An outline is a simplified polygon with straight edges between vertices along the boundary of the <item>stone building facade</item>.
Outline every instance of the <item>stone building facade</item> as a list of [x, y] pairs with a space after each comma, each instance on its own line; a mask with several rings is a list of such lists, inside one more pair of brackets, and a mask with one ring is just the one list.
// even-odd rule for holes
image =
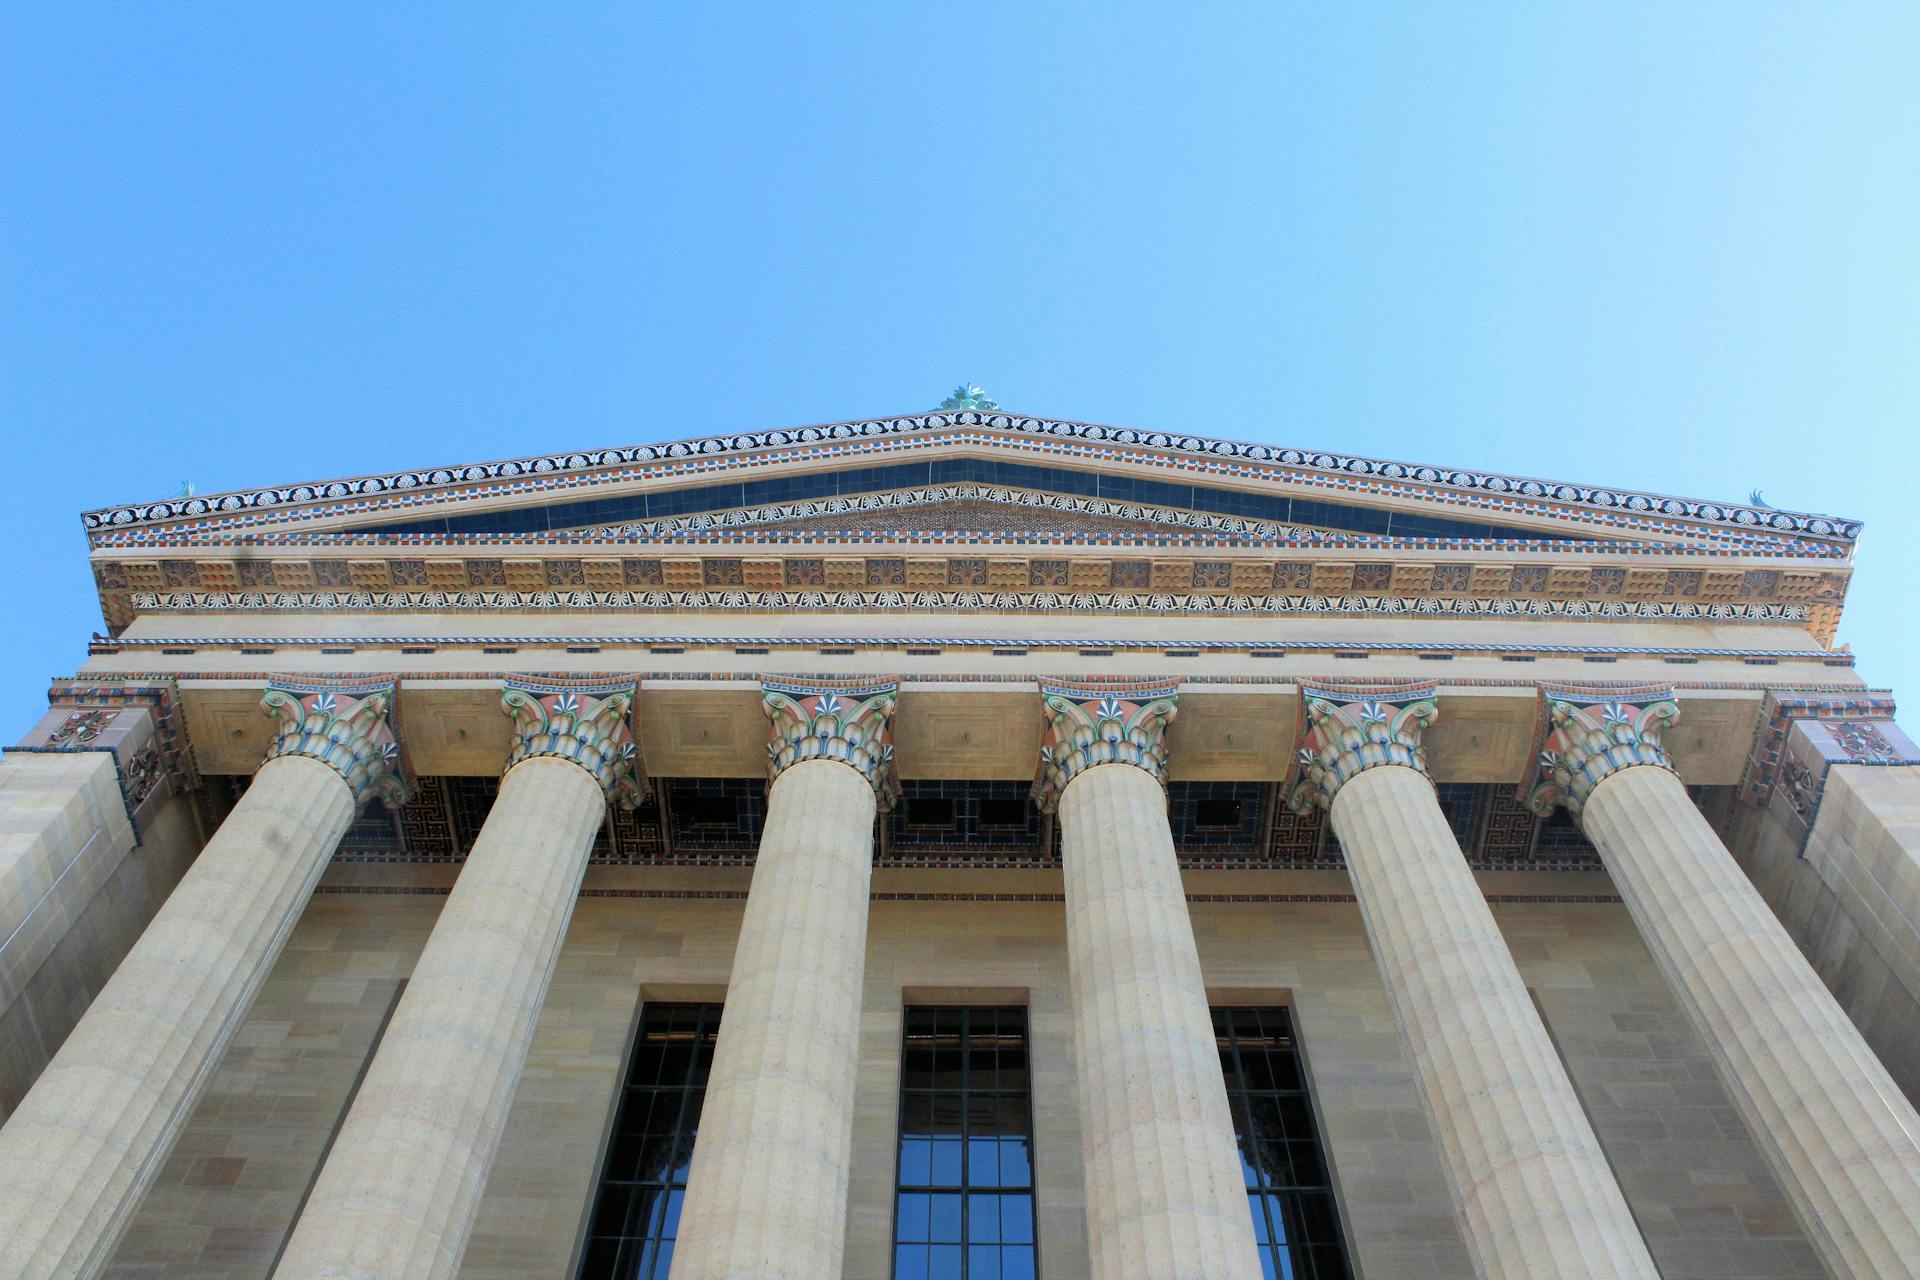
[[1917, 1277], [1920, 1253], [1920, 752], [1834, 640], [1860, 525], [1844, 519], [1018, 415], [966, 396], [933, 413], [174, 499], [84, 515], [105, 625], [0, 772], [0, 1275], [11, 1277], [668, 1277], [678, 1280], [1250, 1280], [1254, 1277]]

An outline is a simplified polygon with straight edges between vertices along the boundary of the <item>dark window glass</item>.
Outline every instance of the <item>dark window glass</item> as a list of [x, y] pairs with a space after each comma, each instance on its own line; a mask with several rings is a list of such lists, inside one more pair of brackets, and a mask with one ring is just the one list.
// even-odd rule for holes
[[983, 826], [1025, 828], [1029, 822], [1030, 801], [1024, 797], [983, 797], [977, 803], [978, 822]]
[[1330, 1180], [1321, 1152], [1308, 1091], [1296, 1054], [1289, 1011], [1283, 1007], [1214, 1008], [1212, 1017], [1247, 1188], [1254, 1229], [1265, 1276], [1282, 1280], [1344, 1280], [1351, 1275]]
[[1239, 799], [1225, 798], [1213, 798], [1196, 800], [1194, 811], [1194, 821], [1197, 828], [1237, 828], [1241, 821], [1241, 803]]
[[1026, 1011], [1022, 1008], [927, 1008], [909, 1008], [905, 1015], [895, 1229], [894, 1280], [1035, 1280], [1037, 1263], [1033, 1192], [1032, 1133], [1027, 1067]]
[[692, 796], [680, 800], [682, 814], [690, 825], [699, 826], [734, 827], [739, 823], [739, 807], [736, 797], [720, 795], [716, 796]]
[[954, 800], [948, 797], [910, 797], [907, 802], [907, 821], [910, 826], [918, 827], [951, 828], [955, 823]]
[[579, 1280], [665, 1280], [669, 1273], [697, 1127], [721, 1016], [720, 1004], [659, 1004], [646, 1007], [630, 1059], [591, 1217]]

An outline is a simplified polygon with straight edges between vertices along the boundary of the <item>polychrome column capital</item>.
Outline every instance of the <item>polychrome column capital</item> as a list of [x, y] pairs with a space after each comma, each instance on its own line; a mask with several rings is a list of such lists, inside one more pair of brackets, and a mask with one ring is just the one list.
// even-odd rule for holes
[[890, 723], [896, 702], [898, 682], [796, 682], [768, 680], [762, 683], [762, 706], [771, 723], [768, 776], [770, 786], [785, 769], [807, 760], [833, 760], [846, 764], [861, 774], [874, 789], [880, 810], [891, 810], [899, 794]]
[[1164, 732], [1177, 714], [1178, 682], [1106, 681], [1084, 685], [1041, 684], [1045, 722], [1038, 771], [1031, 794], [1043, 813], [1054, 813], [1066, 786], [1082, 773], [1100, 764], [1119, 763], [1142, 769], [1164, 784], [1168, 753]]
[[266, 752], [266, 761], [287, 756], [302, 756], [320, 761], [336, 771], [348, 785], [357, 806], [374, 796], [393, 806], [407, 802], [413, 787], [391, 722], [396, 686], [392, 681], [372, 684], [272, 681], [262, 699], [262, 708], [280, 721], [274, 738]]
[[646, 784], [630, 722], [635, 685], [631, 682], [617, 684], [509, 679], [502, 694], [502, 707], [516, 722], [505, 769], [531, 758], [554, 758], [572, 761], [594, 776], [610, 802], [629, 808], [636, 806], [645, 794]]
[[1384, 686], [1306, 685], [1302, 687], [1301, 743], [1297, 756], [1298, 770], [1289, 803], [1297, 813], [1314, 806], [1330, 809], [1341, 786], [1356, 774], [1380, 765], [1401, 765], [1428, 774], [1422, 739], [1423, 730], [1438, 716], [1434, 682], [1416, 682]]
[[1676, 773], [1661, 740], [1664, 729], [1678, 719], [1679, 709], [1671, 686], [1606, 688], [1541, 684], [1542, 721], [1535, 782], [1527, 794], [1528, 807], [1546, 817], [1558, 803], [1578, 817], [1595, 786], [1615, 773], [1646, 764]]

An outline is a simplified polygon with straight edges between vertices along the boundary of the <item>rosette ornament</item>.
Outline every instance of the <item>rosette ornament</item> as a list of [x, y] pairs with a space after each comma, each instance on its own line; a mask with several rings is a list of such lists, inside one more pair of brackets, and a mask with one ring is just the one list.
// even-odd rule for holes
[[1136, 767], [1164, 783], [1167, 761], [1166, 730], [1177, 714], [1178, 682], [1077, 686], [1041, 684], [1046, 725], [1032, 795], [1043, 813], [1055, 813], [1066, 786], [1081, 774], [1098, 765], [1116, 763]]
[[508, 771], [523, 760], [539, 757], [560, 758], [576, 763], [595, 777], [610, 802], [631, 809], [644, 797], [646, 785], [630, 723], [635, 685], [578, 686], [509, 679], [502, 696], [503, 709], [515, 719], [515, 730], [506, 765]]
[[860, 773], [874, 790], [879, 810], [891, 810], [899, 795], [890, 723], [896, 702], [898, 682], [858, 684], [796, 683], [766, 680], [762, 686], [764, 711], [773, 725], [768, 750], [770, 784], [791, 766], [809, 760], [834, 760], [848, 765]]
[[410, 779], [390, 720], [395, 684], [351, 685], [308, 684], [274, 681], [262, 697], [262, 709], [278, 718], [279, 726], [265, 754], [266, 761], [287, 755], [312, 758], [335, 770], [346, 782], [357, 806], [376, 796], [390, 805], [401, 805], [411, 797]]
[[1341, 785], [1360, 772], [1380, 765], [1400, 765], [1428, 774], [1421, 734], [1438, 715], [1432, 681], [1385, 687], [1303, 686], [1303, 735], [1297, 758], [1300, 773], [1288, 802], [1296, 812], [1316, 805], [1330, 809]]
[[1527, 797], [1528, 806], [1539, 816], [1548, 816], [1556, 804], [1563, 804], [1577, 817], [1598, 783], [1625, 769], [1647, 764], [1676, 773], [1661, 740], [1664, 729], [1677, 720], [1680, 711], [1671, 687], [1643, 687], [1611, 690], [1549, 685], [1541, 685], [1545, 722], [1536, 780]]

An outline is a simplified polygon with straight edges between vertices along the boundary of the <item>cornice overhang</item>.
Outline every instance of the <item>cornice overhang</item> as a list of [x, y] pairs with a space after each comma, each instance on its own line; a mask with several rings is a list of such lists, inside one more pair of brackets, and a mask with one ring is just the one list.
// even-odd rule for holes
[[308, 521], [332, 527], [465, 509], [473, 502], [524, 505], [563, 494], [588, 497], [637, 484], [697, 485], [730, 474], [845, 466], [858, 457], [883, 462], [904, 452], [943, 447], [1022, 456], [1048, 454], [1087, 468], [1131, 467], [1229, 486], [1277, 485], [1346, 495], [1352, 502], [1397, 505], [1599, 537], [1730, 538], [1746, 543], [1817, 543], [1845, 552], [1861, 532], [1858, 520], [1333, 453], [1014, 414], [962, 411], [865, 420], [391, 473], [102, 508], [82, 515], [93, 545], [139, 539], [163, 531], [232, 537]]

